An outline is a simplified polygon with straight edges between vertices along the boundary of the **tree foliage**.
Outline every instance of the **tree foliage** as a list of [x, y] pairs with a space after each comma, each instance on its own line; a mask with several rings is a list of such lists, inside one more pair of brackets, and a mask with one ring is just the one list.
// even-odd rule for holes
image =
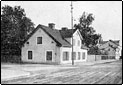
[[79, 21], [79, 23], [74, 25], [75, 28], [80, 30], [81, 34], [83, 37], [83, 44], [88, 47], [90, 48], [91, 47], [95, 46], [98, 42], [101, 36], [101, 34], [97, 34], [94, 32], [96, 32], [92, 26], [91, 25], [95, 18], [94, 17], [92, 13], [88, 13], [90, 14], [84, 12], [80, 18]]
[[102, 54], [99, 48], [97, 47], [99, 46], [94, 46], [90, 47], [90, 48], [88, 52], [88, 54], [92, 55], [90, 54], [94, 55], [92, 54], [97, 55], [98, 55]]
[[6, 5], [2, 7], [1, 22], [1, 51], [3, 52], [7, 52], [11, 53], [16, 51], [20, 51], [22, 43], [27, 36], [29, 32], [30, 32], [34, 29], [34, 25], [32, 21], [27, 16], [26, 18], [26, 14], [24, 10], [24, 9], [19, 6], [15, 6], [13, 7]]

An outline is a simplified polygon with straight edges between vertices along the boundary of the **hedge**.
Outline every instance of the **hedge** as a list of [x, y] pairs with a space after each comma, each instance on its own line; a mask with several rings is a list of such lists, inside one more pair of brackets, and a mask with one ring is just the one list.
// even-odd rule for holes
[[6, 62], [17, 63], [21, 63], [21, 56], [15, 55], [1, 55], [1, 62]]

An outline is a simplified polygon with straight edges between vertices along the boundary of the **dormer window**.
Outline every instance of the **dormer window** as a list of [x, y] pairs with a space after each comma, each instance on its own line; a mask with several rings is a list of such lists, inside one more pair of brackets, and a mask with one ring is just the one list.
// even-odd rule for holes
[[42, 37], [37, 37], [37, 44], [42, 44]]

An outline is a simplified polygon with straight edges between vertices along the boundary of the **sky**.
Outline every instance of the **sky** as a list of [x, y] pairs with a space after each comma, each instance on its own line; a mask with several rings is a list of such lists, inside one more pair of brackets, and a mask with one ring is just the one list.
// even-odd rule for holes
[[[106, 41], [110, 39], [115, 40], [120, 40], [120, 45], [123, 45], [121, 44], [122, 42], [122, 1], [74, 1], [73, 4], [73, 10], [74, 24], [78, 23], [78, 21], [80, 17], [84, 11], [88, 13], [92, 13], [94, 15], [95, 19], [92, 24], [92, 27], [97, 31], [95, 32], [101, 34], [104, 41]], [[38, 24], [42, 24], [48, 26], [48, 23], [54, 23], [56, 29], [60, 29], [63, 27], [69, 27], [67, 28], [71, 29], [71, 8], [70, 6], [71, 2], [69, 1], [1, 1], [1, 6], [9, 5], [13, 7], [16, 6], [20, 6], [25, 10], [26, 14], [26, 16], [30, 18], [35, 25], [35, 28]]]

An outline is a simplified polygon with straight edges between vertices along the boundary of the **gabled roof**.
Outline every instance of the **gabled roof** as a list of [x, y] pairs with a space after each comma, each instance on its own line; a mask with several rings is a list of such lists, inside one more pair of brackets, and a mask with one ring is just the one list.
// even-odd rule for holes
[[98, 44], [104, 44], [108, 42], [109, 41], [102, 41]]
[[[66, 30], [59, 30], [63, 38], [69, 38], [73, 36], [71, 35], [78, 29], [68, 29]], [[72, 32], [73, 30], [73, 33]]]
[[107, 41], [103, 41], [98, 44], [104, 44], [110, 41], [111, 42], [112, 42], [117, 45], [119, 46], [119, 40], [111, 40]]
[[108, 40], [110, 41], [119, 46], [119, 40]]
[[109, 47], [114, 49], [115, 51], [117, 47], [115, 47], [108, 45], [110, 46], [108, 46], [104, 48], [100, 48], [100, 50], [103, 50]]
[[71, 44], [69, 42], [62, 38], [61, 33], [60, 34], [59, 30], [49, 28], [49, 27], [39, 24], [32, 32], [32, 33], [29, 34], [29, 35], [24, 42], [25, 43], [36, 31], [40, 28], [44, 31], [56, 42], [58, 46], [71, 47]]

